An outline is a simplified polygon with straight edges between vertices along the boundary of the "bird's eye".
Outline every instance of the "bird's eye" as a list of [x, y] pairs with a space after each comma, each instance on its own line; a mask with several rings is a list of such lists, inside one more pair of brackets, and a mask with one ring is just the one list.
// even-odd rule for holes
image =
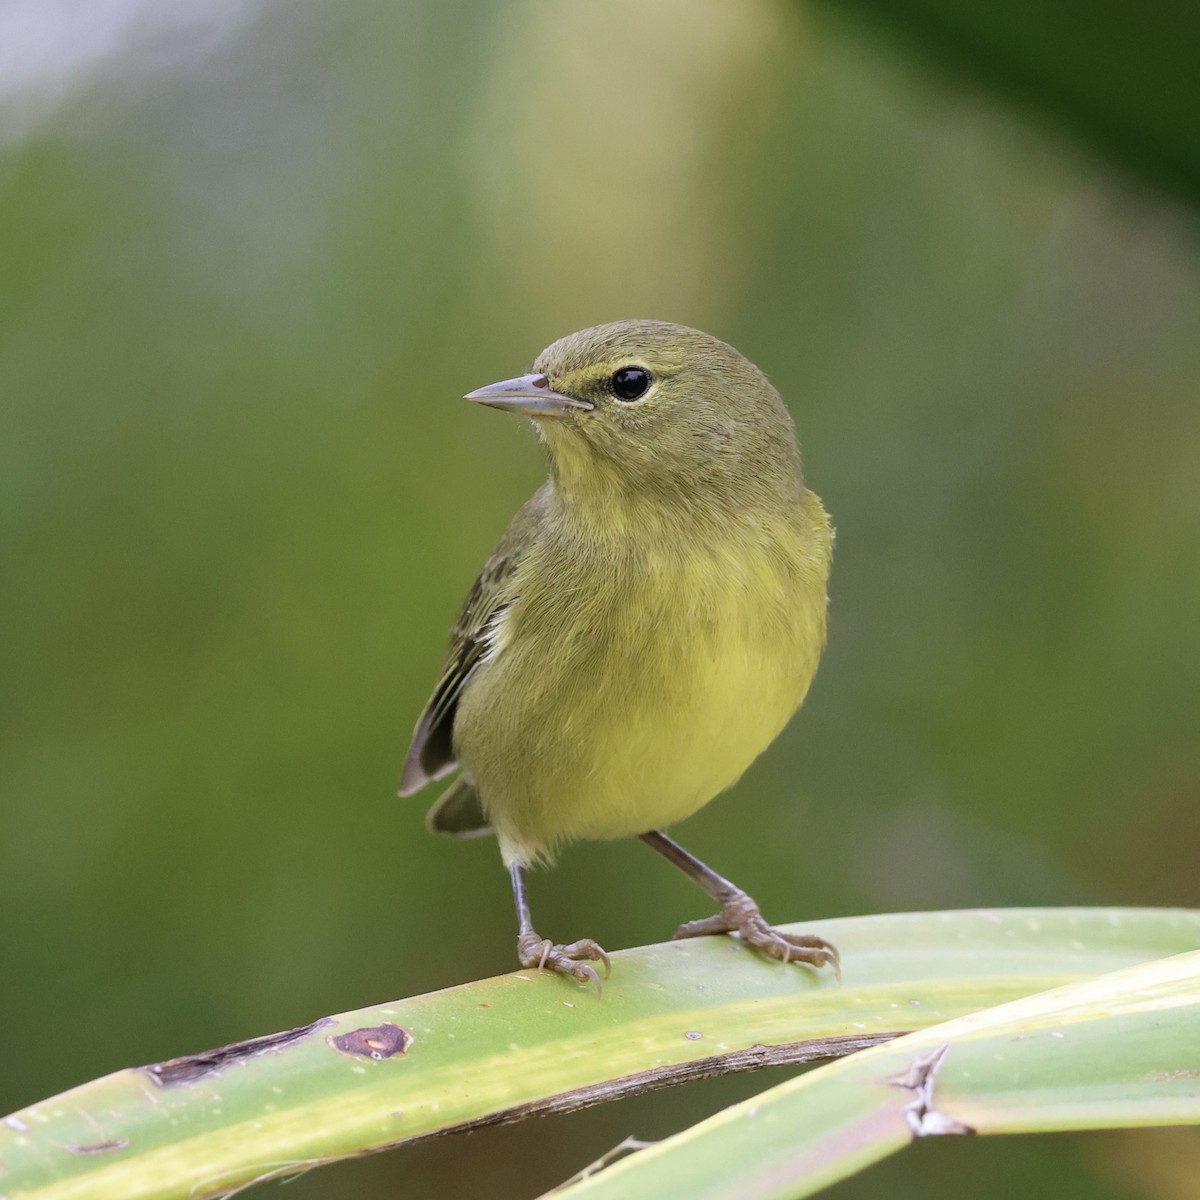
[[644, 368], [633, 366], [619, 368], [611, 377], [610, 384], [613, 394], [619, 399], [626, 402], [632, 402], [642, 397], [650, 387], [652, 380], [650, 373]]

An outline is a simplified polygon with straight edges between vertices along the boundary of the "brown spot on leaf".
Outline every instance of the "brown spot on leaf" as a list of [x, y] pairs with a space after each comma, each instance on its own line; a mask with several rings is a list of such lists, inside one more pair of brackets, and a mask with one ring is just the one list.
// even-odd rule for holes
[[68, 1145], [67, 1149], [72, 1153], [80, 1155], [94, 1155], [109, 1152], [126, 1148], [129, 1144], [128, 1139], [120, 1138], [90, 1144]]
[[414, 1040], [413, 1036], [407, 1031], [391, 1022], [386, 1022], [381, 1025], [356, 1029], [340, 1035], [331, 1035], [326, 1039], [334, 1049], [344, 1054], [367, 1057], [377, 1061], [385, 1060], [397, 1054], [405, 1054]]
[[323, 1018], [307, 1025], [290, 1030], [230, 1044], [213, 1050], [169, 1060], [142, 1068], [158, 1085], [165, 1087], [184, 1086], [200, 1079], [219, 1074], [223, 1070], [267, 1053], [279, 1051], [302, 1040], [330, 1022], [330, 1018]]

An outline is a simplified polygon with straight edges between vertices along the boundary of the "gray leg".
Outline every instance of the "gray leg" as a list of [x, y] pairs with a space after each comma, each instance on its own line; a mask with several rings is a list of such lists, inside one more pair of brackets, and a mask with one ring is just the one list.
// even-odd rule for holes
[[600, 977], [589, 960], [603, 963], [606, 978], [611, 969], [609, 958], [603, 949], [592, 939], [582, 939], [569, 944], [556, 944], [540, 936], [533, 928], [526, 889], [526, 869], [521, 863], [512, 863], [509, 868], [519, 926], [518, 939], [518, 956], [522, 967], [545, 969], [572, 976], [583, 981], [591, 981], [596, 987], [599, 996], [601, 988]]
[[699, 885], [722, 909], [721, 913], [684, 924], [674, 933], [676, 939], [737, 932], [745, 942], [771, 957], [787, 962], [796, 961], [816, 967], [831, 966], [840, 978], [839, 955], [834, 946], [816, 935], [783, 932], [767, 924], [757, 905], [748, 894], [710, 868], [661, 831], [656, 830], [640, 835], [642, 840]]

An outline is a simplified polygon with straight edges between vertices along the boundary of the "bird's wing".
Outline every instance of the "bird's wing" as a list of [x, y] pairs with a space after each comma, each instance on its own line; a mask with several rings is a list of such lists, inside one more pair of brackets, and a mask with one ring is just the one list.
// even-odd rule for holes
[[446, 791], [437, 799], [427, 814], [426, 825], [431, 832], [443, 833], [460, 838], [469, 838], [488, 834], [492, 831], [479, 794], [470, 775], [464, 772], [450, 784]]
[[493, 648], [500, 620], [517, 597], [515, 574], [536, 536], [550, 495], [548, 483], [519, 510], [471, 589], [451, 633], [450, 645], [437, 683], [417, 723], [405, 763], [399, 794], [406, 797], [430, 782], [449, 773], [457, 767], [453, 741], [453, 726], [458, 701], [472, 674]]

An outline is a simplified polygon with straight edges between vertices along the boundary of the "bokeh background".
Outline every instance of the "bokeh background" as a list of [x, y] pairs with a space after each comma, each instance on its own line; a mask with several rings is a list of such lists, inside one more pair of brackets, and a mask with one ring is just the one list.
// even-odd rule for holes
[[[522, 371], [550, 339], [598, 320], [647, 315], [696, 324], [732, 341], [770, 373], [796, 414], [811, 479], [839, 527], [829, 649], [806, 709], [737, 789], [679, 830], [687, 845], [752, 890], [776, 919], [933, 907], [1036, 904], [1200, 904], [1200, 179], [1195, 102], [1176, 71], [1198, 18], [1181, 5], [1145, 3], [1126, 37], [1119, 4], [981, 6], [975, 29], [937, 23], [954, 5], [863, 3], [292, 0], [3, 0], [0, 35], [0, 1112], [101, 1074], [512, 968], [514, 923], [494, 844], [433, 840], [422, 829], [427, 801], [394, 798], [402, 756], [460, 600], [506, 520], [544, 475], [525, 424], [460, 402], [468, 388]], [[287, 1197], [528, 1197], [569, 1175], [628, 1134], [656, 1138], [774, 1080], [755, 1075], [327, 1168], [289, 1186]], [[840, 1198], [940, 1196], [1177, 1200], [1200, 1191], [1200, 1142], [1185, 1132], [924, 1145], [835, 1190]], [[617, 947], [662, 939], [704, 902], [638, 844], [575, 847], [532, 885], [541, 929]]]

